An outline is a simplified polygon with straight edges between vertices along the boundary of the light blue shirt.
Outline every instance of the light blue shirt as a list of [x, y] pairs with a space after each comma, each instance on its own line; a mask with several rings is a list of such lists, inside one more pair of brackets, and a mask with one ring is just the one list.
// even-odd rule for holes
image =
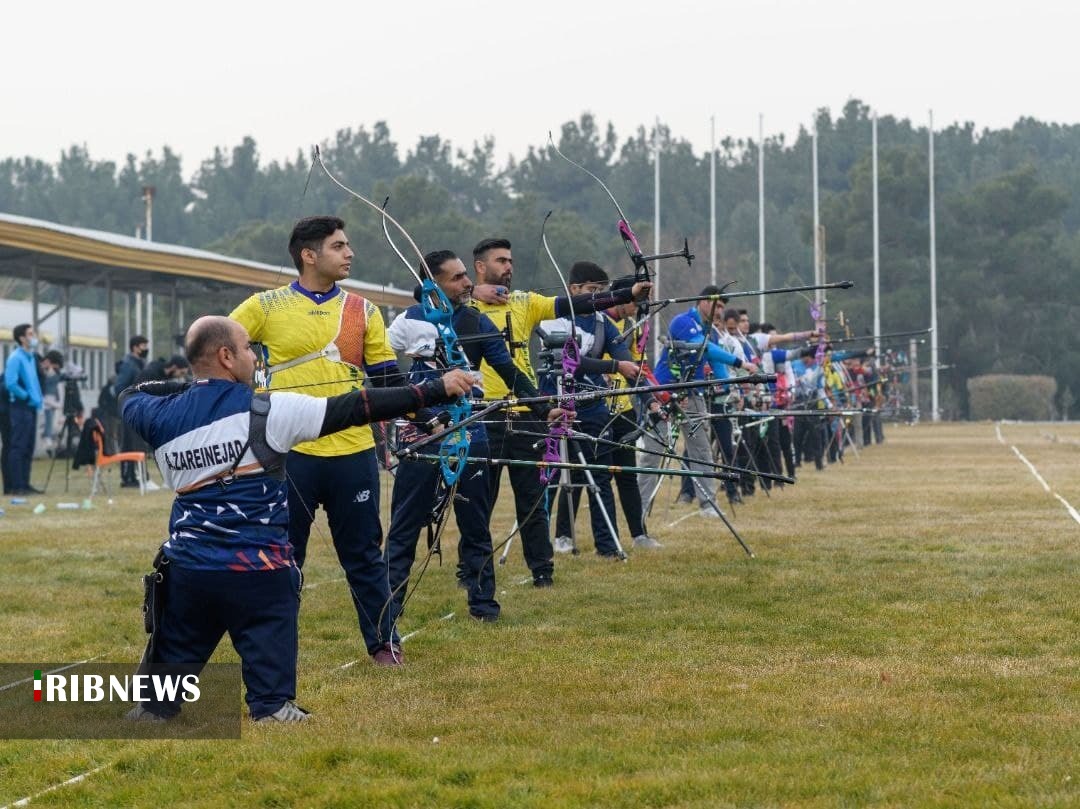
[[42, 394], [37, 372], [37, 360], [35, 355], [20, 346], [9, 355], [5, 367], [5, 385], [10, 402], [26, 404], [38, 410], [42, 409]]

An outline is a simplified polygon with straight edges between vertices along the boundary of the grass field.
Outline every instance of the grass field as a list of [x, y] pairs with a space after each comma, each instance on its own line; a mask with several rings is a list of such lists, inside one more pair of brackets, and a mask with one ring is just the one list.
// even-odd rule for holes
[[[265, 728], [245, 722], [241, 741], [0, 741], [0, 806], [90, 771], [85, 780], [33, 798], [33, 806], [723, 807], [728, 806], [1080, 806], [1080, 592], [1080, 526], [1010, 449], [1014, 444], [1059, 496], [1080, 507], [1080, 424], [1000, 425], [986, 423], [888, 428], [888, 442], [819, 473], [804, 471], [797, 485], [739, 508], [735, 523], [759, 557], [750, 561], [718, 524], [695, 516], [664, 528], [686, 512], [668, 488], [650, 525], [666, 548], [637, 553], [624, 565], [586, 555], [558, 559], [554, 589], [530, 587], [518, 547], [499, 571], [503, 619], [497, 626], [464, 621], [464, 595], [454, 587], [452, 539], [444, 568], [430, 568], [402, 623], [409, 663], [401, 671], [342, 665], [363, 656], [353, 610], [324, 525], [312, 538], [302, 610], [299, 702], [317, 715], [305, 726]], [[164, 492], [141, 498], [127, 490], [91, 511], [33, 513], [13, 505], [0, 520], [0, 633], [5, 661], [105, 659], [137, 662], [142, 646], [139, 579], [164, 531], [168, 500]], [[505, 537], [511, 517], [500, 502], [492, 534]], [[73, 474], [73, 496], [45, 500], [81, 500], [87, 483]]]

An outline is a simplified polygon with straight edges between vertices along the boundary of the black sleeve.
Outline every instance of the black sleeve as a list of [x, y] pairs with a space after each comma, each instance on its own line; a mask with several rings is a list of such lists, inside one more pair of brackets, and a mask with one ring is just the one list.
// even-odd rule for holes
[[432, 379], [418, 385], [410, 385], [377, 389], [362, 389], [328, 398], [325, 415], [320, 432], [320, 437], [351, 427], [403, 416], [417, 411], [429, 405], [450, 403], [456, 397], [447, 396], [442, 379]]
[[183, 392], [189, 388], [193, 383], [187, 380], [155, 380], [143, 382], [126, 388], [120, 392], [117, 398], [119, 412], [123, 412], [123, 406], [128, 396], [138, 392], [156, 396], [167, 396]]
[[597, 358], [589, 356], [582, 356], [579, 365], [575, 378], [579, 377], [586, 374], [610, 374], [618, 372], [617, 364], [614, 360]]
[[[573, 311], [575, 315], [589, 314], [599, 311], [603, 311], [617, 305], [628, 303], [633, 299], [632, 288], [625, 288], [612, 292], [588, 293], [574, 296], [570, 299], [573, 305]], [[555, 306], [556, 317], [567, 317], [571, 315], [570, 307], [565, 296], [556, 297]]]
[[[528, 376], [524, 373], [512, 362], [491, 366], [505, 383], [515, 397], [522, 398], [534, 398], [540, 396], [539, 392]], [[546, 420], [548, 412], [553, 408], [549, 403], [533, 403], [528, 406], [531, 412], [540, 420]]]
[[403, 376], [396, 361], [389, 361], [370, 368], [365, 366], [365, 376], [374, 388], [388, 388], [402, 384]]

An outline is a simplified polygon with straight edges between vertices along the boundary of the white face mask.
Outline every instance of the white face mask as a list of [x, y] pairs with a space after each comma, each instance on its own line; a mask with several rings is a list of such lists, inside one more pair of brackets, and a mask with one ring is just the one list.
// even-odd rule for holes
[[38, 347], [40, 343], [39, 344], [39, 340], [36, 336], [29, 338], [28, 345], [29, 349], [34, 349]]

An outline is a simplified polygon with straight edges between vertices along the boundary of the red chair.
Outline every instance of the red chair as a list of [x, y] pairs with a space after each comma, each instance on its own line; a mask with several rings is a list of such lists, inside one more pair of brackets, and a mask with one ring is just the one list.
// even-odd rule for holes
[[106, 495], [110, 495], [108, 484], [103, 473], [109, 466], [124, 462], [131, 462], [136, 464], [140, 495], [145, 495], [147, 477], [146, 462], [146, 453], [142, 451], [119, 452], [112, 455], [106, 455], [104, 447], [104, 429], [99, 420], [95, 420], [92, 432], [96, 452], [90, 498], [96, 494], [99, 484], [105, 489]]

